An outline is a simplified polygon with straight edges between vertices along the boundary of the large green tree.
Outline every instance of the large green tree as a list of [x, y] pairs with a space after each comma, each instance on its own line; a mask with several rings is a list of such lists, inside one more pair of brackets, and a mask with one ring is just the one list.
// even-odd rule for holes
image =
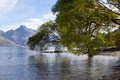
[[77, 53], [74, 51], [85, 53], [87, 53], [89, 57], [92, 56], [97, 53], [97, 48], [99, 48], [103, 46], [104, 44], [105, 43], [102, 35], [101, 32], [106, 30], [107, 32], [108, 26], [113, 26], [111, 19], [116, 17], [116, 15], [109, 10], [98, 4], [97, 1], [93, 0], [58, 0], [52, 9], [53, 13], [56, 14], [57, 18], [56, 19], [57, 29], [61, 37], [61, 44], [68, 47], [68, 50]]

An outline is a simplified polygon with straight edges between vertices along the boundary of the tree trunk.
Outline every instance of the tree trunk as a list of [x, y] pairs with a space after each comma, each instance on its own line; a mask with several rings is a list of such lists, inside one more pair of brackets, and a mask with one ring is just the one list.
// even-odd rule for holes
[[89, 58], [92, 57], [94, 56], [90, 53], [88, 53], [88, 56]]
[[88, 50], [88, 57], [91, 58], [93, 57], [93, 53], [92, 55], [89, 49]]

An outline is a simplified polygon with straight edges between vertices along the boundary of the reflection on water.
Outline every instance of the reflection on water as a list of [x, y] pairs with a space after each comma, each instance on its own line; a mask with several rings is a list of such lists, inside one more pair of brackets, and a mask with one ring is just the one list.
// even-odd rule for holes
[[[37, 73], [37, 75], [41, 75], [39, 77], [39, 79], [43, 80], [41, 79], [54, 80], [74, 80], [74, 79], [78, 80], [82, 79], [87, 80], [94, 80], [105, 79], [103, 78], [107, 75], [111, 75], [113, 73], [112, 66], [115, 65], [115, 64], [118, 59], [118, 58], [110, 56], [96, 56], [92, 59], [91, 60], [87, 58], [88, 57], [84, 55], [78, 56], [76, 56], [72, 54], [46, 54], [48, 53], [38, 56], [33, 56], [29, 57], [29, 60], [32, 66], [34, 66], [35, 67], [30, 67], [30, 69], [31, 72], [28, 73]], [[37, 67], [37, 71], [36, 69]]]
[[[102, 80], [109, 80], [113, 78], [116, 80], [120, 79], [119, 75], [120, 75], [120, 59], [114, 56], [104, 56], [100, 55], [96, 56], [92, 59], [87, 59], [89, 58], [85, 55], [82, 55], [78, 56], [68, 53], [64, 53], [58, 54], [52, 53], [36, 54], [38, 55], [34, 54], [36, 52], [33, 52], [26, 48], [20, 48], [12, 47], [5, 48], [7, 47], [1, 47], [0, 50], [0, 80]], [[116, 76], [117, 78], [115, 78]]]

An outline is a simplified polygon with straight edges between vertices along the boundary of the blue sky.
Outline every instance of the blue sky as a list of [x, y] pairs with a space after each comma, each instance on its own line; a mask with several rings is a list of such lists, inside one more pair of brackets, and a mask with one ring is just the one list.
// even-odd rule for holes
[[54, 5], [57, 0], [0, 0], [0, 30], [2, 30], [6, 31], [11, 29], [15, 29], [19, 27], [20, 25], [24, 25], [29, 28], [36, 29], [38, 28], [38, 26], [51, 19], [53, 19], [54, 21], [55, 17], [52, 13], [51, 10], [51, 9], [53, 5]]

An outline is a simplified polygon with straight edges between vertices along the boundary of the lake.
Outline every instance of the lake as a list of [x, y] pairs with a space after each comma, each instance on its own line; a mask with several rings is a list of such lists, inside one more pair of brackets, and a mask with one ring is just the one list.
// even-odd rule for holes
[[69, 53], [62, 53], [58, 54], [54, 53], [40, 53], [32, 51], [31, 52], [28, 48], [20, 47], [0, 47], [0, 80], [120, 80], [120, 58], [115, 56], [108, 56], [98, 55], [96, 56], [92, 59], [87, 59], [89, 58], [85, 55], [76, 55]]

